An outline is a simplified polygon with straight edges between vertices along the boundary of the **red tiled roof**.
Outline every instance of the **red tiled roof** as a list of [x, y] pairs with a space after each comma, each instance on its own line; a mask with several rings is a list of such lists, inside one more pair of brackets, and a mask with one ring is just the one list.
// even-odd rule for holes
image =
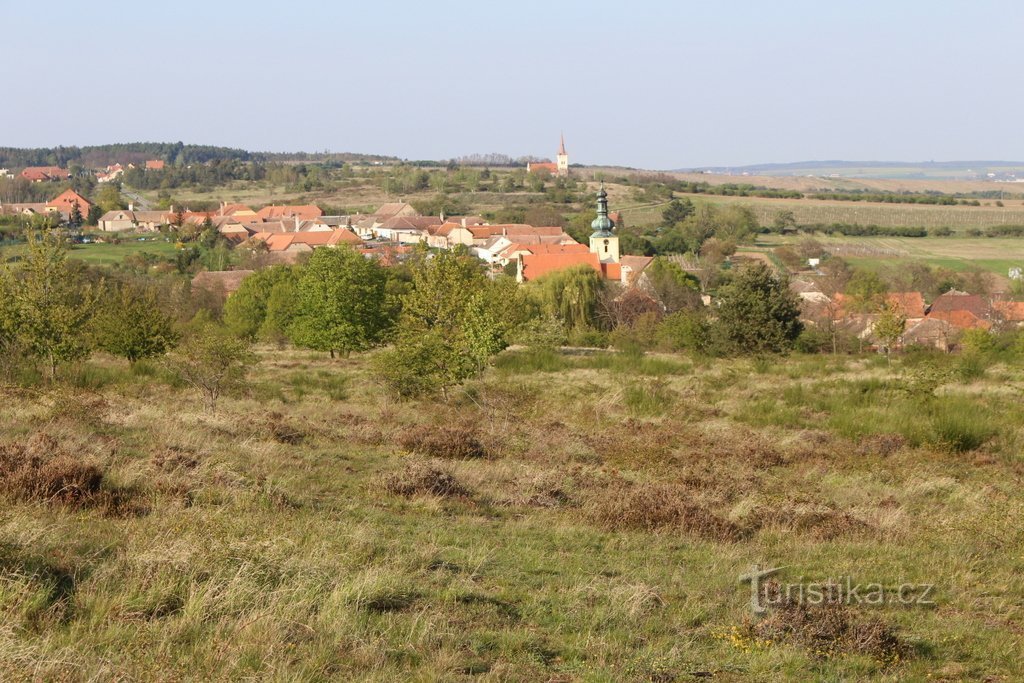
[[282, 206], [270, 206], [264, 207], [257, 212], [257, 216], [263, 220], [278, 219], [284, 217], [297, 217], [302, 220], [311, 220], [323, 215], [323, 211], [318, 207], [314, 205], [284, 205]]
[[165, 167], [165, 162], [162, 160], [147, 160], [145, 163], [145, 170], [163, 170]]
[[77, 202], [79, 206], [79, 210], [84, 217], [88, 212], [92, 204], [87, 200], [73, 190], [68, 189], [49, 202], [48, 206], [54, 207], [63, 213], [69, 214], [72, 212], [74, 204]]
[[963, 309], [949, 310], [932, 311], [928, 314], [927, 318], [942, 320], [959, 329], [989, 329], [993, 326], [991, 322], [976, 315], [971, 311]]
[[556, 163], [548, 162], [532, 162], [528, 164], [528, 171], [532, 173], [544, 170], [553, 174], [557, 173], [558, 168]]
[[22, 170], [20, 176], [34, 182], [39, 181], [66, 179], [71, 176], [68, 171], [59, 167], [53, 166], [48, 166], [44, 167], [28, 167]]
[[934, 300], [929, 310], [929, 315], [938, 312], [967, 311], [982, 319], [988, 316], [990, 308], [987, 302], [980, 296], [951, 290], [951, 291], [941, 295]]
[[903, 315], [911, 319], [924, 317], [925, 313], [925, 306], [923, 298], [920, 292], [896, 292], [887, 294], [887, 301], [891, 304], [898, 308]]
[[550, 272], [561, 270], [581, 265], [586, 265], [603, 274], [600, 262], [596, 254], [588, 252], [582, 253], [548, 254], [524, 255], [522, 259], [523, 265], [522, 272], [524, 281], [536, 279]]

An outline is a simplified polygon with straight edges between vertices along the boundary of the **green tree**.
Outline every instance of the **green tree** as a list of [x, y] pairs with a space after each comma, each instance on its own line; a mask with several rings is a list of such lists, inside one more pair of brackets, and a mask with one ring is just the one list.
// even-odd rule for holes
[[791, 350], [803, 327], [800, 321], [800, 307], [797, 296], [789, 290], [787, 281], [775, 275], [769, 267], [761, 262], [743, 268], [725, 285], [720, 288], [717, 328], [728, 350], [744, 353], [781, 353]]
[[114, 183], [105, 183], [96, 195], [96, 205], [100, 207], [103, 212], [114, 211], [125, 208], [125, 205], [122, 198], [119, 187]]
[[86, 281], [77, 262], [73, 264], [68, 260], [66, 246], [62, 238], [50, 232], [42, 236], [30, 232], [27, 254], [15, 272], [7, 274], [13, 296], [10, 305], [13, 310], [11, 318], [17, 321], [16, 336], [22, 347], [32, 356], [46, 362], [51, 380], [55, 378], [58, 365], [87, 357], [92, 352], [86, 331], [97, 296], [95, 288]]
[[169, 352], [179, 337], [174, 329], [172, 318], [162, 310], [156, 291], [150, 287], [141, 287], [124, 284], [111, 291], [99, 307], [91, 326], [97, 347], [113, 355], [125, 358], [132, 364], [141, 359], [159, 356]]
[[850, 311], [862, 313], [872, 313], [882, 311], [886, 304], [886, 295], [889, 289], [876, 273], [858, 269], [847, 282], [846, 291]]
[[206, 410], [215, 411], [217, 401], [226, 392], [241, 386], [249, 368], [255, 360], [248, 342], [231, 333], [228, 329], [207, 320], [200, 320], [188, 330], [184, 340], [170, 360], [170, 366], [182, 380], [202, 393]]
[[316, 249], [303, 269], [297, 284], [299, 310], [290, 330], [290, 336], [297, 345], [321, 351], [330, 351], [332, 358], [337, 351], [345, 354], [369, 349], [383, 341], [393, 323], [389, 313], [391, 309], [386, 295], [387, 275], [378, 263], [347, 247]]
[[694, 276], [683, 270], [678, 264], [663, 257], [656, 257], [644, 272], [656, 296], [665, 307], [665, 312], [669, 314], [686, 309], [694, 309], [701, 306], [700, 293], [700, 281]]
[[872, 330], [873, 336], [878, 340], [885, 351], [888, 363], [891, 363], [891, 354], [897, 347], [906, 327], [906, 316], [900, 307], [894, 303], [885, 305], [875, 321]]
[[273, 284], [266, 302], [266, 313], [259, 329], [258, 338], [281, 345], [290, 339], [289, 332], [300, 311], [298, 296], [297, 280], [286, 279]]
[[695, 212], [695, 208], [692, 202], [688, 197], [684, 199], [673, 199], [662, 213], [662, 217], [665, 225], [670, 226], [674, 226], [684, 221]]
[[604, 282], [599, 273], [589, 266], [581, 265], [576, 267], [550, 272], [526, 285], [528, 294], [538, 306], [544, 315], [561, 320], [567, 330], [594, 328], [597, 320], [598, 308], [604, 289]]
[[485, 274], [478, 260], [462, 250], [440, 253], [422, 261], [413, 273], [413, 290], [404, 297], [395, 346], [375, 359], [376, 374], [394, 394], [405, 397], [440, 391], [446, 399], [450, 388], [479, 373], [490, 357], [504, 349], [526, 316], [521, 290], [511, 278], [502, 277], [492, 281]]
[[70, 227], [76, 229], [82, 226], [84, 222], [84, 218], [78, 201], [75, 201], [72, 206], [69, 216], [69, 220], [68, 222]]

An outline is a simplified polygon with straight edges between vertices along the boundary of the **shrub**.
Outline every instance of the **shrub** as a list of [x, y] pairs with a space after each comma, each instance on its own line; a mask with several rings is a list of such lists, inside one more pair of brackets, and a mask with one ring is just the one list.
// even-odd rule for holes
[[848, 605], [844, 604], [836, 583], [834, 590], [824, 586], [821, 604], [810, 604], [784, 592], [779, 583], [773, 580], [762, 584], [762, 604], [770, 605], [770, 611], [764, 619], [747, 625], [746, 629], [754, 638], [775, 643], [785, 643], [802, 647], [817, 658], [841, 657], [853, 654], [870, 656], [884, 664], [894, 664], [909, 653], [910, 647], [893, 629], [877, 619], [858, 619], [853, 616]]
[[682, 530], [707, 539], [723, 541], [737, 540], [741, 535], [739, 527], [704, 508], [691, 502], [689, 493], [685, 488], [660, 484], [628, 485], [621, 483], [602, 493], [599, 499], [589, 507], [591, 518], [600, 525], [615, 530], [637, 530], [652, 531], [669, 528]]
[[417, 462], [409, 462], [403, 469], [384, 478], [382, 485], [387, 492], [405, 497], [411, 497], [417, 495], [432, 495], [446, 497], [462, 497], [470, 495], [470, 491], [458, 481], [452, 473], [428, 462]]
[[118, 492], [104, 490], [104, 471], [97, 463], [89, 462], [61, 447], [55, 438], [40, 432], [23, 444], [0, 444], [0, 488], [14, 499], [73, 507], [106, 507], [110, 509], [120, 508], [123, 502]]
[[477, 437], [474, 431], [459, 427], [441, 427], [421, 425], [407, 429], [398, 436], [398, 444], [407, 451], [430, 457], [450, 459], [465, 459], [480, 458], [486, 456], [486, 450]]

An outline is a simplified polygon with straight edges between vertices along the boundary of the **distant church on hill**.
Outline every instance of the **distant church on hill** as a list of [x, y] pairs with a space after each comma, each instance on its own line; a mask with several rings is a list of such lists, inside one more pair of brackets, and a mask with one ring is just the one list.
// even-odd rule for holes
[[556, 156], [556, 162], [532, 162], [527, 164], [527, 171], [531, 173], [546, 171], [555, 176], [564, 177], [569, 175], [569, 160], [565, 145], [563, 133], [560, 140], [560, 144], [558, 152]]

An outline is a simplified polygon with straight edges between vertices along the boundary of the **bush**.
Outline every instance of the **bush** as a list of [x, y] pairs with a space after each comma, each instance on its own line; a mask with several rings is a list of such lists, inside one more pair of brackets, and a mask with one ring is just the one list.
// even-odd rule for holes
[[711, 348], [711, 325], [703, 313], [691, 311], [680, 311], [667, 316], [662, 322], [658, 331], [659, 346], [671, 351], [688, 351], [701, 354], [708, 353]]
[[446, 497], [465, 497], [470, 495], [470, 491], [458, 481], [452, 473], [427, 462], [410, 462], [403, 469], [384, 478], [382, 485], [387, 492], [405, 497], [411, 497], [417, 495], [432, 495]]
[[680, 487], [658, 484], [633, 485], [621, 482], [605, 492], [590, 507], [590, 517], [601, 525], [614, 530], [634, 530], [653, 531], [663, 529], [679, 529], [707, 539], [723, 541], [737, 540], [741, 535], [739, 527], [690, 501], [691, 496], [687, 490]]
[[398, 436], [398, 444], [407, 451], [430, 457], [450, 459], [468, 459], [486, 457], [486, 451], [473, 430], [457, 427], [442, 427], [421, 425], [407, 429]]

